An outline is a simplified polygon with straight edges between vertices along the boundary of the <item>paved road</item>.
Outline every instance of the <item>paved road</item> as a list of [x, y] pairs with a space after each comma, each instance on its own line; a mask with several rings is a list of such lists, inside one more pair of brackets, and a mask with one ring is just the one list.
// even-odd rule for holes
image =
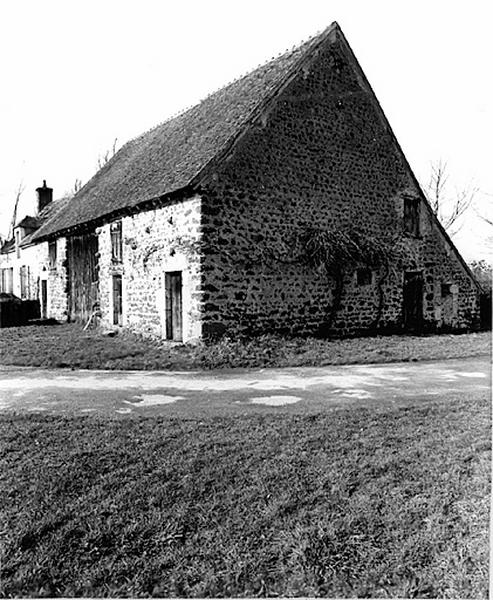
[[188, 372], [84, 371], [52, 370], [0, 367], [0, 412], [38, 412], [75, 415], [93, 414], [118, 417], [159, 414], [170, 415], [192, 415], [247, 412], [254, 410], [299, 411], [329, 409], [339, 406], [393, 406], [459, 395], [488, 394], [491, 384], [489, 356], [476, 358], [411, 363], [239, 370], [207, 372]]

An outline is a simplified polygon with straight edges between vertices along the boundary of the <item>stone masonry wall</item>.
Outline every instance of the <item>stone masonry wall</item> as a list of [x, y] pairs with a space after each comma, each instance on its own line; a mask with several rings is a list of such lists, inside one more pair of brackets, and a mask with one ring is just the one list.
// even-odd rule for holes
[[452, 283], [458, 291], [455, 327], [469, 327], [477, 310], [477, 297], [474, 284], [421, 202], [420, 209], [420, 236], [416, 238], [404, 233], [404, 196], [421, 197], [409, 170], [377, 108], [373, 95], [357, 69], [344, 42], [335, 33], [313, 61], [281, 92], [276, 102], [240, 140], [223, 165], [212, 172], [202, 188], [203, 204], [202, 218], [204, 242], [202, 311], [204, 335], [243, 331], [254, 333], [273, 331], [316, 334], [327, 318], [333, 299], [332, 287], [323, 272], [296, 263], [291, 264], [293, 239], [308, 225], [330, 230], [356, 227], [372, 235], [390, 238], [397, 257], [388, 275], [378, 284], [384, 273], [374, 271], [370, 285], [357, 286], [355, 272], [346, 274], [341, 306], [333, 325], [334, 330], [344, 334], [361, 332], [373, 327], [379, 310], [379, 286], [383, 295], [379, 327], [398, 328], [402, 325], [403, 277], [405, 271], [422, 270], [425, 283], [424, 300], [425, 320], [435, 326], [441, 325], [441, 283]]
[[164, 336], [164, 314], [165, 306], [164, 275], [165, 271], [182, 271], [183, 329], [184, 341], [196, 340], [201, 334], [201, 317], [199, 304], [200, 276], [200, 255], [199, 251], [201, 198], [196, 196], [122, 219], [122, 263], [112, 262], [110, 224], [106, 224], [98, 230], [99, 242], [99, 290], [103, 324], [113, 327], [113, 306], [112, 275], [117, 274], [122, 275], [122, 293], [123, 325], [145, 335]]

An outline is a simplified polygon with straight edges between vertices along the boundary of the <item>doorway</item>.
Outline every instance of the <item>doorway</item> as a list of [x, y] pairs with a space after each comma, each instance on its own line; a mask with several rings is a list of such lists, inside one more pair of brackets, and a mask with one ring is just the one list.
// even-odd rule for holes
[[86, 323], [93, 313], [96, 306], [99, 302], [98, 237], [94, 231], [80, 235], [67, 237], [67, 276], [68, 298], [68, 313], [69, 321]]
[[41, 318], [46, 320], [47, 316], [47, 299], [48, 295], [47, 290], [47, 280], [41, 280]]
[[165, 317], [166, 339], [170, 340], [183, 341], [182, 295], [182, 271], [165, 272]]
[[421, 331], [423, 324], [423, 277], [422, 272], [418, 271], [404, 272], [403, 293], [403, 323], [405, 331]]
[[113, 275], [112, 280], [113, 302], [113, 324], [115, 325], [122, 326], [122, 275]]

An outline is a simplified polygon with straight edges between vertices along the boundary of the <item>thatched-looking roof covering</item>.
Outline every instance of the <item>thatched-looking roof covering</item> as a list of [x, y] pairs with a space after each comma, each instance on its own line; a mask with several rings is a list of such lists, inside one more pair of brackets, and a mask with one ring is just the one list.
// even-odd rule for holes
[[309, 52], [329, 34], [338, 25], [334, 23], [327, 30], [214, 93], [195, 106], [127, 143], [73, 198], [64, 210], [60, 211], [37, 231], [34, 237], [38, 240], [51, 235], [65, 233], [70, 229], [78, 226], [167, 195], [190, 186], [208, 164], [220, 155], [222, 150], [236, 137], [255, 114], [255, 110], [267, 101]]

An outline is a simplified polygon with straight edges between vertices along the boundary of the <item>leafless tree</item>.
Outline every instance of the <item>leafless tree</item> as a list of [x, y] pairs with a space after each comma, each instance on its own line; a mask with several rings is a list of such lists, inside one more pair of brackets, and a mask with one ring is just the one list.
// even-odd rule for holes
[[429, 182], [425, 189], [427, 197], [432, 209], [443, 226], [450, 235], [454, 235], [461, 229], [462, 225], [461, 219], [472, 206], [475, 197], [478, 192], [478, 188], [471, 184], [464, 188], [460, 189], [456, 187], [452, 190], [450, 184], [447, 163], [441, 159], [431, 164], [431, 173]]
[[[482, 211], [475, 209], [476, 214], [478, 215], [480, 219], [489, 225], [493, 227], [493, 212], [491, 209], [491, 201], [489, 201], [488, 208], [483, 207]], [[493, 197], [493, 194], [486, 192], [482, 192], [483, 196]]]
[[9, 233], [8, 239], [13, 238], [14, 228], [16, 224], [17, 216], [17, 212], [20, 199], [25, 187], [23, 180], [21, 180], [18, 186], [14, 205], [14, 209], [10, 228]]

